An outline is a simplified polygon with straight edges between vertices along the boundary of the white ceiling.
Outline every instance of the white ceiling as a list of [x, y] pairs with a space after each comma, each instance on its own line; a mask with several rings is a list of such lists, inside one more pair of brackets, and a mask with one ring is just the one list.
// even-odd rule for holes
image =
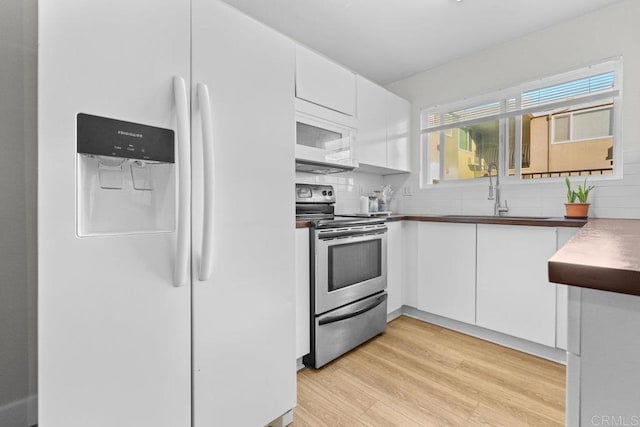
[[456, 0], [224, 0], [247, 14], [380, 84], [390, 83], [472, 53], [589, 12], [620, 0], [464, 0], [460, 2]]

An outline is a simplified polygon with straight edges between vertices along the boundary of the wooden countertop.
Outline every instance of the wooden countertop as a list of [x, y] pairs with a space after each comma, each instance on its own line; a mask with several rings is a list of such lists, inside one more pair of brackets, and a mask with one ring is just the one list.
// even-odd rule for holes
[[640, 296], [640, 220], [626, 219], [595, 219], [589, 221], [577, 234], [549, 259], [548, 266], [549, 281], [553, 282], [575, 286]]
[[466, 223], [487, 224], [510, 225], [540, 226], [549, 227], [583, 227], [587, 220], [568, 219], [556, 217], [531, 217], [509, 216], [485, 216], [463, 215], [392, 215], [387, 221], [393, 221], [406, 220], [411, 221], [434, 222]]
[[[563, 218], [545, 217], [528, 217], [506, 216], [502, 217], [492, 216], [454, 215], [416, 215], [394, 214], [387, 217], [387, 222], [396, 221], [412, 221], [435, 222], [464, 223], [474, 223], [491, 224], [516, 225], [555, 227], [559, 226], [564, 227], [581, 227], [586, 224], [586, 220], [567, 219]], [[310, 226], [309, 221], [296, 221], [296, 228], [305, 228]]]

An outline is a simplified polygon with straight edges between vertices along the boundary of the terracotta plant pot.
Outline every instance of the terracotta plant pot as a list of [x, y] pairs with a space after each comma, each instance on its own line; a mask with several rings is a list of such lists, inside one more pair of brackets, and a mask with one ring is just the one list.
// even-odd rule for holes
[[565, 217], [572, 218], [587, 218], [590, 204], [588, 203], [565, 203], [566, 213]]

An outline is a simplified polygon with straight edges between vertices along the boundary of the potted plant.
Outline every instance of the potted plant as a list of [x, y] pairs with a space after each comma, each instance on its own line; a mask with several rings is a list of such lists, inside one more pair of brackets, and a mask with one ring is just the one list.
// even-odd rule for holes
[[567, 218], [587, 218], [590, 204], [587, 202], [589, 193], [595, 186], [587, 186], [587, 178], [585, 178], [584, 185], [577, 185], [577, 190], [573, 190], [569, 178], [566, 177], [565, 181], [567, 188], [567, 202], [565, 205]]

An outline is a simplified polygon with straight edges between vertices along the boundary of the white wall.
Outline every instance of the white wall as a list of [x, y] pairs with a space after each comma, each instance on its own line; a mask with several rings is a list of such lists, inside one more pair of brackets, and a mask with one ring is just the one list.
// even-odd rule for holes
[[[592, 181], [597, 186], [590, 197], [592, 217], [640, 218], [640, 81], [640, 26], [637, 21], [640, 16], [640, 0], [627, 0], [609, 7], [477, 53], [389, 85], [389, 89], [412, 102], [412, 174], [408, 177], [400, 175], [385, 177], [385, 182], [396, 188], [410, 186], [413, 196], [399, 196], [400, 211], [408, 213], [448, 213], [493, 214], [493, 201], [487, 200], [488, 188], [487, 183], [419, 189], [419, 142], [420, 110], [424, 107], [462, 100], [578, 68], [616, 56], [623, 56], [623, 120], [622, 137], [624, 176], [622, 180]], [[502, 198], [508, 200], [511, 215], [564, 216], [565, 188], [563, 183], [538, 183], [506, 184], [502, 186]]]
[[1, 0], [0, 5], [0, 90], [0, 427], [23, 427], [35, 423], [36, 364], [36, 270], [36, 154], [36, 16], [37, 4], [35, 0]]
[[374, 190], [380, 190], [383, 184], [383, 180], [382, 176], [373, 174], [358, 172], [344, 172], [336, 174], [327, 175], [323, 175], [300, 172], [296, 172], [296, 182], [329, 185], [333, 185], [336, 192], [336, 199], [335, 210], [336, 214], [340, 214], [355, 213], [359, 211], [359, 199], [361, 195], [372, 195]]

